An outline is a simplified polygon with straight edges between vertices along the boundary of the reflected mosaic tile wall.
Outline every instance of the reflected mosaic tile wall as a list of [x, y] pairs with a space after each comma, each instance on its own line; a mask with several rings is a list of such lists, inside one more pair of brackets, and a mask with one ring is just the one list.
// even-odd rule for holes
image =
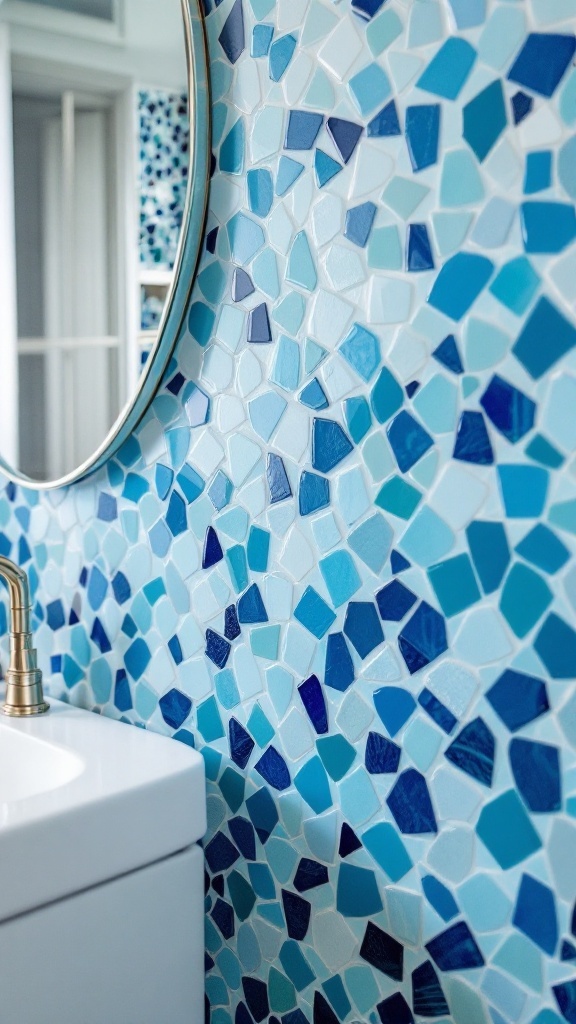
[[146, 268], [171, 270], [174, 266], [185, 204], [189, 157], [189, 130], [187, 96], [163, 89], [148, 89], [138, 91], [139, 158], [138, 163], [138, 175], [140, 230], [140, 264]]
[[37, 596], [38, 637], [55, 693], [198, 745], [205, 757], [209, 781], [206, 898], [207, 988], [212, 1024], [451, 1021], [457, 1024], [555, 1024], [576, 1021], [576, 669], [575, 468], [576, 93], [574, 0], [226, 0], [208, 13], [214, 104], [214, 173], [204, 259], [174, 363], [143, 427], [101, 475], [67, 492], [39, 497], [8, 486], [0, 508], [0, 549], [29, 567]]

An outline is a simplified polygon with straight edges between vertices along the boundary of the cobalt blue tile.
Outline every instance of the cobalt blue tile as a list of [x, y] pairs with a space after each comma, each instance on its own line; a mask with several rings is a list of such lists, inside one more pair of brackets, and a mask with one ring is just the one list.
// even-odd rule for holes
[[248, 319], [248, 328], [247, 339], [249, 343], [263, 344], [270, 343], [272, 338], [268, 310], [266, 303], [261, 303], [250, 311]]
[[340, 632], [329, 634], [327, 643], [325, 667], [325, 684], [341, 692], [345, 692], [354, 680], [354, 665], [343, 634]]
[[245, 49], [245, 41], [244, 22], [242, 0], [236, 0], [225, 22], [218, 38], [221, 46], [231, 64], [235, 64]]
[[426, 224], [417, 224], [413, 223], [408, 225], [406, 253], [406, 267], [409, 272], [420, 272], [434, 269], [434, 261]]
[[270, 498], [270, 503], [273, 504], [280, 502], [292, 496], [292, 492], [283, 461], [281, 457], [269, 452], [267, 460], [267, 479]]
[[[148, 660], [150, 656], [147, 646], [144, 641], [136, 641], [125, 654], [125, 663], [130, 672], [129, 661], [137, 672], [141, 667], [141, 674], [146, 666], [142, 663], [146, 658], [146, 651]], [[106, 631], [97, 616], [94, 621], [92, 630], [90, 636], [102, 654], [110, 653], [112, 647]], [[138, 643], [138, 653], [136, 656], [133, 649]], [[131, 672], [134, 678], [138, 678], [135, 672]], [[144, 644], [145, 653], [140, 645], [140, 644]]]
[[510, 552], [506, 534], [503, 523], [475, 520], [466, 528], [466, 535], [475, 570], [485, 594], [492, 593], [498, 589], [503, 579], [510, 562]]
[[380, 614], [383, 620], [393, 621], [397, 622], [401, 621], [416, 601], [416, 596], [403, 584], [398, 580], [395, 579], [388, 583], [377, 593], [376, 598]]
[[533, 427], [536, 413], [536, 404], [521, 391], [513, 385], [499, 376], [494, 375], [481, 398], [480, 403], [493, 424], [511, 443], [516, 443]]
[[46, 607], [46, 619], [49, 626], [54, 632], [65, 625], [65, 617], [64, 608], [61, 599], [57, 599], [48, 603]]
[[410, 562], [399, 552], [393, 549], [390, 555], [391, 570], [394, 575], [410, 568]]
[[124, 669], [119, 669], [116, 674], [114, 693], [114, 704], [118, 711], [124, 713], [132, 709], [133, 705], [129, 682], [126, 673]]
[[453, 454], [454, 459], [480, 465], [490, 465], [494, 463], [494, 454], [482, 412], [465, 411], [461, 414], [457, 430]]
[[402, 981], [403, 977], [404, 950], [402, 945], [392, 936], [383, 931], [373, 922], [369, 921], [366, 928], [360, 951], [360, 957], [379, 971], [396, 981]]
[[438, 831], [435, 817], [426, 781], [423, 775], [414, 768], [410, 768], [402, 772], [396, 781], [386, 801], [401, 833], [411, 835], [433, 833]]
[[294, 54], [297, 40], [295, 36], [290, 33], [279, 38], [271, 45], [269, 55], [269, 74], [272, 81], [276, 82], [280, 81], [287, 69]]
[[287, 931], [289, 937], [298, 941], [302, 941], [305, 937], [308, 931], [311, 913], [311, 905], [309, 901], [300, 896], [285, 889], [281, 889], [281, 894]]
[[480, 162], [484, 160], [496, 143], [507, 125], [507, 116], [502, 83], [498, 78], [485, 88], [468, 103], [463, 107], [463, 137], [472, 149]]
[[402, 410], [387, 427], [388, 438], [400, 470], [405, 473], [432, 447], [433, 441], [427, 431], [406, 411]]
[[231, 651], [231, 646], [229, 642], [211, 629], [206, 629], [206, 645], [205, 652], [207, 657], [219, 668], [224, 669]]
[[496, 745], [494, 735], [485, 723], [482, 718], [478, 717], [465, 726], [447, 749], [445, 753], [446, 758], [457, 767], [485, 786], [491, 787], [493, 775]]
[[458, 321], [465, 315], [488, 283], [494, 269], [492, 261], [481, 255], [464, 252], [460, 252], [446, 261], [437, 276], [428, 299], [429, 303], [452, 319]]
[[560, 810], [562, 801], [559, 750], [554, 746], [522, 738], [513, 738], [510, 743], [509, 751], [510, 763], [517, 789], [532, 813], [549, 813]]
[[166, 522], [171, 533], [175, 537], [183, 533], [187, 530], [187, 523], [186, 506], [184, 500], [175, 490], [171, 495], [168, 508], [166, 515]]
[[342, 461], [353, 449], [353, 445], [340, 425], [332, 420], [315, 418], [313, 422], [312, 451], [312, 467], [322, 473], [327, 473]]
[[189, 697], [177, 689], [173, 688], [162, 696], [159, 701], [159, 705], [162, 716], [164, 720], [171, 728], [176, 729], [180, 728], [190, 713], [192, 706], [192, 702]]
[[313, 146], [324, 120], [323, 114], [298, 110], [290, 110], [285, 142], [285, 148], [291, 150], [309, 150]]
[[346, 917], [366, 917], [377, 914], [382, 910], [383, 906], [374, 871], [359, 867], [347, 862], [342, 862], [339, 867], [337, 890], [337, 901], [336, 906], [337, 912]]
[[372, 227], [377, 208], [375, 204], [369, 201], [347, 210], [344, 235], [347, 239], [362, 248], [366, 246]]
[[414, 1012], [426, 1017], [437, 1017], [451, 1013], [437, 975], [430, 961], [425, 961], [412, 972], [412, 1000]]
[[346, 857], [357, 850], [362, 848], [362, 844], [351, 827], [345, 822], [343, 822], [341, 829], [338, 852], [340, 857]]
[[328, 407], [328, 401], [320, 383], [317, 378], [313, 378], [304, 388], [299, 395], [299, 401], [307, 407], [315, 411], [323, 410]]
[[533, 98], [520, 90], [514, 94], [511, 101], [512, 107], [513, 117], [515, 125], [519, 124], [522, 121], [531, 113], [534, 103]]
[[378, 1012], [381, 1024], [410, 1024], [414, 1024], [414, 1018], [404, 996], [398, 992], [388, 997], [378, 1004], [376, 1008]]
[[553, 986], [552, 989], [559, 1008], [568, 1024], [576, 1024], [576, 980], [572, 980], [567, 982]]
[[486, 694], [486, 698], [502, 721], [511, 732], [515, 732], [547, 712], [550, 708], [546, 687], [544, 680], [508, 668], [499, 677]]
[[464, 370], [456, 341], [453, 335], [448, 335], [437, 347], [432, 354], [434, 358], [452, 372], [458, 375], [462, 374]]
[[289, 787], [291, 783], [290, 773], [284, 759], [273, 746], [269, 746], [255, 765], [255, 769], [272, 788], [281, 791]]
[[527, 874], [523, 874], [518, 892], [513, 918], [513, 924], [537, 945], [541, 949], [550, 956], [554, 955], [558, 941], [558, 924], [555, 899], [552, 891], [540, 881]]
[[205, 537], [202, 562], [203, 569], [209, 568], [223, 559], [223, 552], [216, 532], [214, 528], [210, 526], [207, 529]]
[[479, 948], [467, 924], [462, 921], [450, 926], [447, 930], [433, 938], [430, 942], [426, 944], [426, 948], [441, 971], [447, 971], [465, 970], [483, 966], [485, 961]]
[[401, 747], [377, 732], [370, 731], [367, 739], [365, 755], [365, 764], [367, 771], [371, 774], [397, 773], [401, 756]]
[[533, 200], [522, 203], [520, 207], [520, 216], [525, 252], [530, 253], [561, 253], [576, 237], [576, 212], [572, 203], [537, 201]]
[[234, 864], [239, 858], [239, 852], [227, 836], [222, 831], [217, 831], [213, 838], [207, 844], [204, 851], [206, 860], [211, 872], [215, 873], [226, 870]]
[[355, 602], [351, 601], [348, 605], [344, 625], [344, 632], [362, 659], [363, 659], [384, 641], [384, 635], [376, 609], [372, 602]]
[[552, 97], [571, 61], [576, 49], [576, 39], [574, 35], [564, 35], [549, 33], [530, 33], [508, 73], [508, 79], [528, 88], [542, 96]]
[[414, 613], [403, 628], [398, 639], [400, 651], [411, 675], [415, 673], [441, 655], [447, 648], [446, 628], [443, 616], [426, 602], [422, 601]]
[[448, 734], [452, 733], [457, 724], [457, 719], [441, 701], [440, 701], [425, 687], [421, 692], [418, 698], [418, 702], [434, 721]]
[[235, 267], [232, 282], [232, 297], [234, 302], [239, 302], [253, 293], [255, 289], [251, 278], [247, 272], [241, 267]]
[[254, 741], [244, 727], [232, 716], [229, 721], [229, 741], [230, 755], [235, 764], [241, 769], [245, 769], [247, 765], [253, 749], [255, 745]]
[[459, 914], [459, 908], [452, 894], [447, 887], [432, 875], [427, 875], [422, 878], [422, 887], [425, 895], [428, 901], [442, 919], [447, 922]]
[[364, 128], [355, 122], [350, 121], [339, 117], [329, 117], [327, 121], [327, 130], [344, 164], [347, 164], [353, 154]]
[[368, 137], [384, 137], [401, 135], [402, 133], [397, 111], [396, 105], [394, 100], [390, 100], [371, 120], [368, 124], [367, 129], [367, 133]]
[[220, 931], [224, 939], [229, 940], [234, 936], [235, 930], [235, 925], [234, 912], [232, 906], [219, 897], [210, 912], [210, 915]]
[[374, 17], [379, 12], [386, 0], [352, 0], [352, 9], [361, 19], [368, 21]]
[[438, 157], [438, 145], [440, 122], [440, 105], [436, 104], [426, 105], [409, 106], [406, 111], [405, 131], [407, 144], [412, 167], [415, 172], [422, 170], [429, 166], [436, 164]]
[[178, 637], [175, 633], [168, 642], [168, 647], [175, 664], [178, 665], [184, 660], [181, 645]]
[[531, 152], [526, 155], [526, 161], [524, 183], [524, 194], [533, 194], [544, 190], [550, 187], [552, 176], [552, 152], [549, 150], [545, 151], [537, 151]]
[[238, 602], [238, 619], [241, 624], [268, 622], [268, 617], [258, 586], [253, 583], [244, 594], [240, 598]]
[[294, 886], [299, 893], [305, 892], [323, 885], [329, 883], [329, 876], [327, 867], [315, 860], [308, 858], [301, 858], [293, 882]]
[[322, 688], [317, 676], [313, 675], [298, 686], [298, 691], [303, 704], [313, 726], [317, 734], [324, 734], [328, 732], [328, 718], [326, 704]]
[[246, 806], [251, 820], [262, 843], [266, 843], [279, 820], [278, 813], [272, 797], [269, 791], [264, 787], [246, 799]]

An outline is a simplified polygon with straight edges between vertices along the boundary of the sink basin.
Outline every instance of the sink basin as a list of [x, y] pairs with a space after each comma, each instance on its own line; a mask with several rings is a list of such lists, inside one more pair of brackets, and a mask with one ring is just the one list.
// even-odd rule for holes
[[200, 839], [206, 830], [204, 768], [202, 756], [182, 743], [50, 699], [50, 714], [28, 719], [0, 718], [0, 861], [7, 884], [0, 887], [0, 921], [122, 875], [186, 848]]

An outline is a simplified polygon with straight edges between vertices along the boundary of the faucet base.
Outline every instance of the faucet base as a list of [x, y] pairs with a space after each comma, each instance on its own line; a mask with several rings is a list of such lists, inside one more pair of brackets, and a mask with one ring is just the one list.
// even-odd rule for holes
[[1, 709], [2, 713], [11, 717], [26, 717], [45, 713], [49, 711], [50, 705], [43, 701], [41, 704], [26, 706], [21, 706], [5, 704]]

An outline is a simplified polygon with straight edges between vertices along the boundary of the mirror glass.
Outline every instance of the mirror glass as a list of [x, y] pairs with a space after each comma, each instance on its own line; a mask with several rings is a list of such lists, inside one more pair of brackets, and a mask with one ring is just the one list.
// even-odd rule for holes
[[0, 454], [5, 463], [35, 481], [57, 480], [72, 473], [96, 452], [137, 391], [148, 361], [153, 360], [164, 309], [171, 293], [187, 199], [190, 136], [185, 28], [180, 0], [6, 0], [0, 4], [0, 420]]

